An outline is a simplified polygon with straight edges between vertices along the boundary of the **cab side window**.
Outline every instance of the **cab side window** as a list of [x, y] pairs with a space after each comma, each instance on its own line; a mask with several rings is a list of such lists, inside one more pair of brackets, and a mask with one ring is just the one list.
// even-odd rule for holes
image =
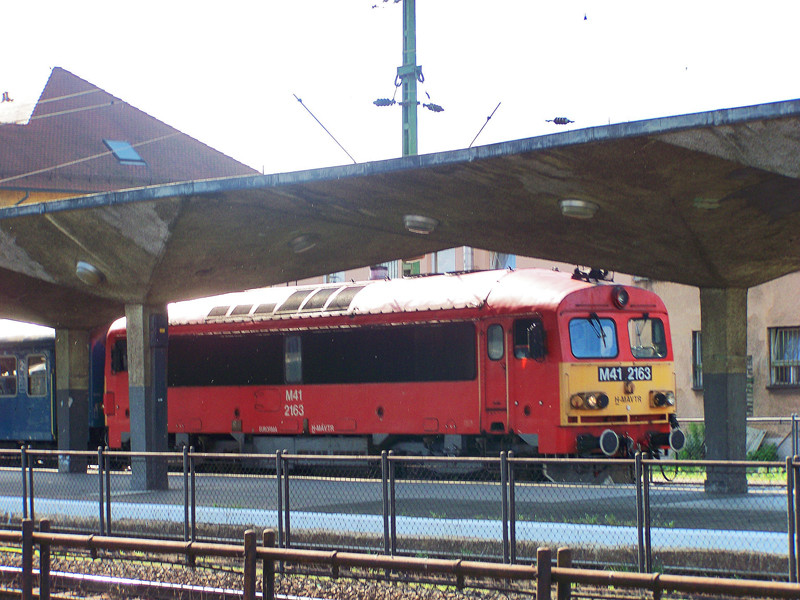
[[514, 354], [517, 359], [532, 359], [540, 361], [543, 360], [546, 354], [546, 340], [544, 328], [541, 319], [535, 318], [530, 319], [519, 319], [514, 322]]
[[491, 360], [496, 361], [501, 360], [504, 355], [504, 334], [503, 327], [498, 324], [493, 324], [489, 326], [487, 333], [487, 350], [488, 356]]

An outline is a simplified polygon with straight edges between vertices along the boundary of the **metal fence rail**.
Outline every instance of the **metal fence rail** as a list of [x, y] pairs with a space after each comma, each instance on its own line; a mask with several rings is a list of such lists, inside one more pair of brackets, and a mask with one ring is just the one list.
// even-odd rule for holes
[[[635, 570], [641, 572], [733, 574], [798, 580], [800, 494], [797, 484], [800, 459], [772, 462], [735, 462], [654, 460], [638, 455], [636, 460], [524, 459], [505, 453], [495, 458], [427, 458], [384, 455], [376, 457], [339, 456], [198, 454], [191, 451], [148, 455], [167, 464], [169, 485], [166, 490], [133, 490], [128, 462], [138, 454], [106, 451], [74, 453], [22, 449], [0, 452], [6, 466], [0, 472], [0, 515], [5, 511], [7, 526], [37, 515], [51, 516], [60, 531], [95, 532], [100, 535], [148, 535], [187, 542], [237, 539], [245, 529], [275, 528], [279, 548], [348, 549], [398, 556], [456, 557], [465, 560], [488, 560], [510, 564], [534, 560], [538, 547], [571, 546], [576, 566]], [[724, 468], [746, 471], [748, 486], [746, 494], [724, 495], [705, 492], [706, 470]], [[592, 485], [546, 481], [542, 474], [569, 469], [596, 482]], [[86, 474], [57, 472], [58, 456], [73, 454], [89, 464]]]
[[258, 584], [258, 561], [261, 561], [261, 595], [266, 600], [274, 600], [276, 563], [308, 563], [327, 566], [335, 579], [343, 568], [365, 569], [375, 571], [411, 573], [419, 575], [442, 574], [450, 577], [452, 586], [463, 589], [465, 578], [534, 581], [537, 600], [550, 600], [554, 584], [558, 599], [569, 600], [574, 585], [588, 585], [648, 591], [656, 598], [667, 592], [755, 598], [796, 598], [800, 596], [800, 585], [792, 583], [613, 572], [571, 568], [571, 553], [566, 549], [559, 550], [557, 566], [553, 568], [550, 548], [538, 548], [536, 565], [510, 565], [460, 560], [445, 560], [275, 548], [273, 533], [265, 529], [260, 547], [254, 530], [245, 531], [243, 545], [188, 542], [172, 542], [143, 538], [118, 538], [103, 536], [85, 536], [51, 533], [47, 521], [40, 522], [40, 532], [34, 532], [34, 522], [30, 519], [23, 519], [20, 532], [0, 532], [0, 541], [20, 544], [22, 553], [21, 591], [23, 600], [33, 600], [35, 579], [34, 562], [35, 546], [39, 546], [39, 599], [48, 600], [51, 596], [50, 554], [53, 548], [80, 548], [111, 553], [126, 550], [145, 551], [149, 554], [184, 554], [192, 560], [202, 557], [225, 557], [242, 561], [242, 595], [245, 600], [256, 600]]

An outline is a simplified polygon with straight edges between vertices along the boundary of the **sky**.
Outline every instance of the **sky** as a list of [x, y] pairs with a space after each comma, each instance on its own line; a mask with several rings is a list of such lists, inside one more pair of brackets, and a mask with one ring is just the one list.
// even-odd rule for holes
[[[396, 70], [402, 61], [402, 3], [379, 0], [275, 0], [214, 2], [173, 0], [131, 2], [30, 0], [3, 3], [0, 69], [0, 91], [8, 91], [18, 107], [35, 102], [53, 66], [62, 67], [174, 127], [260, 171], [271, 173], [344, 164], [352, 162], [295, 98], [296, 94], [358, 162], [395, 158], [401, 154], [400, 106], [377, 108], [372, 101], [393, 96]], [[796, 98], [800, 96], [796, 62], [800, 2], [679, 1], [523, 0], [417, 0], [417, 59], [425, 78], [419, 94], [446, 109], [440, 113], [419, 109], [419, 153], [466, 148], [485, 123], [476, 145], [512, 140], [577, 128]], [[546, 121], [563, 116], [575, 121], [566, 128]], [[493, 119], [485, 120], [500, 103]]]
[[[132, 2], [29, 0], [3, 3], [0, 53], [0, 92], [8, 92], [16, 108], [34, 105], [53, 67], [64, 68], [168, 124], [262, 172], [273, 173], [347, 164], [352, 161], [302, 106], [307, 107], [357, 162], [391, 159], [401, 155], [401, 109], [397, 106], [376, 108], [371, 102], [395, 95], [395, 74], [402, 61], [402, 2], [377, 0], [231, 0], [224, 2], [169, 0]], [[444, 108], [439, 114], [419, 108], [419, 154], [466, 148], [485, 124], [475, 146], [599, 125], [800, 98], [796, 45], [800, 6], [797, 0], [751, 2], [706, 0], [660, 2], [641, 0], [417, 0], [417, 61], [425, 78], [419, 96]], [[563, 127], [547, 121], [563, 116], [575, 122]]]

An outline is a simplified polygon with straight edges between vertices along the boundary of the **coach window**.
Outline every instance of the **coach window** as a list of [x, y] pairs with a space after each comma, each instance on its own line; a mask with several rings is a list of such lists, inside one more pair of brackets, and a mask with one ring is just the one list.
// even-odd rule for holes
[[27, 371], [28, 393], [29, 397], [45, 396], [47, 393], [47, 376], [46, 359], [44, 355], [29, 355], [27, 358]]
[[17, 396], [17, 362], [16, 357], [10, 356], [0, 356], [0, 396]]
[[301, 338], [296, 335], [286, 336], [285, 343], [285, 381], [287, 384], [292, 383], [301, 383], [302, 379], [301, 344]]
[[502, 326], [498, 324], [493, 324], [489, 326], [487, 334], [487, 350], [489, 358], [494, 361], [502, 359], [504, 355], [504, 334]]

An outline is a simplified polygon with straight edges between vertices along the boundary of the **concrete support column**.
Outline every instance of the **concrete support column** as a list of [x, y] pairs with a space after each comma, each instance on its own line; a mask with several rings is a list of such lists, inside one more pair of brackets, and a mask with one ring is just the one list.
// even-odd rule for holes
[[[130, 304], [126, 306], [130, 418], [131, 422], [131, 451], [136, 452], [165, 452], [168, 448], [166, 366], [167, 338], [167, 312], [164, 306], [155, 307], [138, 304]], [[136, 490], [155, 490], [168, 488], [166, 460], [153, 457], [133, 457], [131, 487]]]
[[[89, 332], [76, 330], [57, 330], [55, 344], [56, 394], [56, 412], [58, 443], [58, 450], [88, 451], [89, 432]], [[88, 461], [86, 457], [59, 455], [59, 472], [85, 472]]]
[[[744, 460], [746, 456], [746, 366], [747, 344], [747, 289], [739, 288], [720, 289], [701, 288], [702, 365], [703, 373], [706, 458], [710, 460]], [[747, 493], [746, 473], [743, 468], [715, 468], [708, 468], [705, 491], [717, 493]]]

